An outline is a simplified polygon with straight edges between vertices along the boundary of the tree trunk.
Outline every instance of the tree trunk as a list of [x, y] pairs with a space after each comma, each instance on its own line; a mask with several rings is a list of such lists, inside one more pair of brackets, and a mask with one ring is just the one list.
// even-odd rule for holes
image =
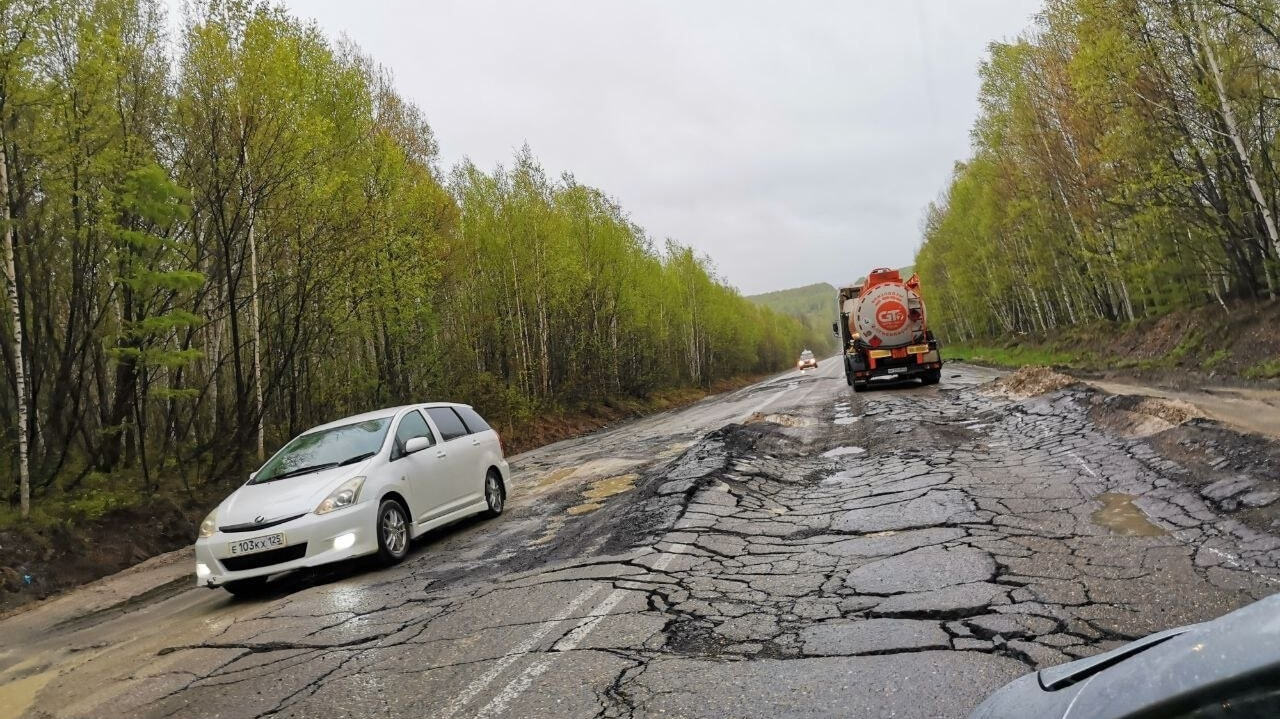
[[15, 252], [9, 207], [9, 189], [7, 169], [7, 146], [4, 139], [0, 136], [0, 205], [3, 209], [0, 216], [4, 229], [3, 246], [8, 299], [13, 327], [12, 354], [14, 358], [15, 384], [19, 462], [19, 483], [20, 511], [23, 518], [28, 517], [30, 512], [30, 485], [27, 426], [28, 422], [28, 408], [26, 398], [26, 384], [20, 302], [16, 280]]
[[254, 225], [256, 211], [251, 206], [248, 238], [250, 253], [250, 264], [252, 303], [253, 341], [253, 370], [256, 400], [256, 429], [257, 453], [259, 462], [265, 462], [264, 427], [264, 406], [261, 370], [261, 341], [260, 308], [258, 280], [257, 252]]
[[[250, 262], [251, 302], [253, 344], [252, 365], [253, 381], [255, 390], [256, 446], [259, 464], [265, 461], [264, 426], [264, 407], [261, 371], [261, 336], [257, 252], [255, 233], [256, 215], [256, 198], [252, 198], [252, 172], [249, 173], [251, 198], [249, 210], [247, 239], [249, 247]], [[246, 169], [249, 164], [247, 147], [243, 150]]]
[[1244, 145], [1233, 110], [1229, 102], [1216, 56], [1208, 40], [1207, 33], [1202, 24], [1201, 31], [1201, 40], [1212, 77], [1220, 105], [1220, 112], [1225, 126], [1238, 155], [1248, 188], [1263, 221], [1270, 242], [1280, 256], [1280, 233], [1265, 197], [1257, 180], [1247, 151]]

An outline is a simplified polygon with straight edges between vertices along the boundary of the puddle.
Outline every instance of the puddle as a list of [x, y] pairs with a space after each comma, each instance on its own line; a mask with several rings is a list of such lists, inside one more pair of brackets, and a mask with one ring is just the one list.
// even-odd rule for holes
[[696, 443], [689, 440], [670, 444], [656, 456], [659, 458], [667, 458], [676, 456], [683, 452]]
[[638, 474], [626, 474], [596, 481], [591, 483], [591, 488], [582, 493], [584, 497], [592, 499], [603, 499], [633, 489]]
[[1134, 503], [1135, 496], [1126, 494], [1109, 492], [1097, 496], [1096, 500], [1103, 504], [1101, 508], [1092, 514], [1092, 522], [1108, 529], [1113, 533], [1126, 536], [1161, 536], [1167, 534], [1167, 531], [1152, 523], [1142, 511]]
[[863, 453], [867, 450], [863, 448], [855, 446], [846, 446], [844, 447], [839, 447], [826, 451], [820, 456], [827, 458], [833, 458], [846, 455]]
[[841, 425], [846, 425], [851, 424], [859, 420], [859, 416], [853, 414], [854, 411], [850, 405], [845, 403], [837, 403], [834, 407], [834, 424]]
[[566, 510], [567, 514], [575, 516], [592, 512], [600, 509], [603, 505], [602, 500], [621, 493], [629, 491], [634, 488], [634, 483], [638, 478], [638, 474], [626, 474], [594, 481], [590, 484], [590, 488], [582, 493], [582, 497], [589, 501], [573, 506]]
[[32, 674], [0, 685], [0, 719], [16, 719], [35, 703], [36, 696], [57, 673], [51, 669], [38, 673]]
[[576, 467], [566, 467], [558, 469], [547, 474], [538, 481], [535, 486], [539, 488], [555, 484], [568, 477], [576, 472]]
[[563, 467], [548, 472], [540, 477], [532, 488], [536, 490], [540, 490], [570, 482], [579, 482], [595, 477], [609, 477], [620, 472], [624, 472], [651, 459], [637, 459], [614, 457], [607, 457], [589, 460], [575, 466]]
[[845, 485], [855, 478], [847, 471], [844, 471], [823, 479], [819, 482], [820, 486], [828, 487]]
[[806, 427], [811, 426], [816, 423], [813, 419], [806, 417], [784, 414], [765, 414], [758, 412], [750, 416], [746, 422], [747, 424], [763, 422], [771, 423], [786, 427]]

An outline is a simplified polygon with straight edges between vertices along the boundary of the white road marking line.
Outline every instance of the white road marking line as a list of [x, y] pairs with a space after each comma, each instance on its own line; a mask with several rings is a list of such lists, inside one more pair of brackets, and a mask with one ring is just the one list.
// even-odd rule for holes
[[491, 669], [470, 683], [451, 703], [440, 716], [444, 719], [451, 717], [491, 683], [503, 671], [521, 656], [530, 652], [540, 642], [561, 622], [569, 618], [576, 608], [592, 597], [599, 591], [599, 587], [591, 587], [576, 597], [550, 619], [540, 625], [536, 631], [522, 642], [512, 651], [497, 661]]
[[1078, 463], [1083, 467], [1086, 472], [1096, 479], [1100, 477], [1088, 466], [1083, 459], [1073, 452], [1067, 452], [1071, 457], [1075, 458]]
[[[556, 652], [571, 651], [577, 647], [632, 590], [626, 589], [615, 589], [570, 631], [551, 648]], [[502, 712], [540, 676], [550, 668], [553, 656], [538, 660], [529, 666], [499, 692], [476, 715], [477, 719], [494, 716]], [[654, 563], [651, 573], [664, 571], [678, 555], [686, 553], [688, 545], [676, 543]]]
[[1205, 550], [1221, 557], [1225, 562], [1238, 569], [1249, 573], [1255, 575], [1272, 584], [1280, 584], [1280, 579], [1270, 576], [1259, 571], [1240, 562], [1232, 555], [1212, 547], [1200, 545]]

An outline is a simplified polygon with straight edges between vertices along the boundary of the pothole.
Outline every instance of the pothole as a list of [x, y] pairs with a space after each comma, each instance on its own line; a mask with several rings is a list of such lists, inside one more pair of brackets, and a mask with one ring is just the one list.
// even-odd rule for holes
[[784, 414], [765, 414], [758, 412], [751, 415], [747, 420], [746, 424], [758, 423], [763, 422], [775, 424], [786, 427], [806, 427], [814, 425], [815, 421], [810, 418], [796, 415]]
[[1149, 437], [1204, 415], [1193, 405], [1182, 400], [1129, 395], [1106, 396], [1090, 415], [1100, 425], [1124, 437], [1135, 438]]
[[669, 445], [656, 456], [661, 459], [676, 456], [685, 451], [695, 443], [691, 441], [685, 441], [681, 442], [676, 442]]
[[1125, 536], [1162, 536], [1168, 532], [1151, 522], [1138, 506], [1134, 502], [1135, 496], [1127, 494], [1107, 492], [1094, 498], [1103, 505], [1091, 515], [1093, 523], [1108, 529], [1113, 533]]
[[564, 467], [548, 473], [538, 480], [535, 486], [540, 488], [555, 484], [568, 477], [576, 471], [577, 467]]
[[603, 507], [603, 499], [632, 490], [639, 475], [633, 473], [606, 478], [592, 482], [587, 490], [582, 493], [582, 497], [588, 501], [571, 507], [566, 510], [567, 514], [575, 516], [595, 511]]
[[859, 420], [859, 416], [854, 414], [853, 408], [847, 402], [837, 402], [834, 406], [834, 424], [839, 425], [846, 425], [851, 424]]
[[819, 485], [823, 487], [834, 487], [847, 485], [856, 479], [848, 471], [844, 471], [820, 480]]
[[528, 542], [528, 546], [539, 546], [549, 543], [558, 533], [565, 523], [564, 517], [556, 516], [549, 519], [542, 535], [532, 541]]

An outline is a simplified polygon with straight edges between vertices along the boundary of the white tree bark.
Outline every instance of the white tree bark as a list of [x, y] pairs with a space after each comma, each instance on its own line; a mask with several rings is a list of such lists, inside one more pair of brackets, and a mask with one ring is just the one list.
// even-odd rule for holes
[[1220, 68], [1214, 51], [1208, 39], [1207, 33], [1201, 20], [1201, 41], [1220, 105], [1220, 114], [1244, 170], [1246, 182], [1252, 197], [1263, 219], [1269, 239], [1278, 256], [1280, 253], [1280, 234], [1277, 230], [1277, 225], [1253, 170], [1251, 161], [1240, 134], [1235, 115], [1227, 96]]
[[20, 303], [16, 281], [15, 251], [8, 203], [7, 150], [4, 140], [0, 137], [0, 205], [3, 209], [0, 216], [4, 229], [3, 246], [7, 294], [13, 329], [12, 353], [14, 358], [18, 448], [19, 454], [19, 477], [20, 511], [23, 518], [28, 517], [30, 512], [30, 486], [27, 425], [28, 415], [22, 329], [20, 319]]
[[[248, 175], [250, 188], [250, 201], [247, 238], [250, 254], [251, 303], [253, 343], [252, 368], [255, 395], [257, 456], [260, 463], [265, 461], [264, 423], [264, 409], [263, 390], [261, 378], [261, 337], [257, 250], [255, 233], [256, 217], [256, 199], [253, 195], [252, 184], [252, 173], [249, 169], [249, 156], [247, 146], [247, 138], [243, 138], [244, 145], [242, 150], [244, 163]], [[234, 305], [230, 311], [235, 311]]]
[[256, 426], [258, 462], [265, 462], [264, 425], [264, 405], [261, 372], [261, 339], [257, 251], [255, 233], [256, 206], [250, 205], [248, 239], [250, 253], [250, 272], [252, 297], [253, 351], [253, 362], [252, 367], [256, 397]]

